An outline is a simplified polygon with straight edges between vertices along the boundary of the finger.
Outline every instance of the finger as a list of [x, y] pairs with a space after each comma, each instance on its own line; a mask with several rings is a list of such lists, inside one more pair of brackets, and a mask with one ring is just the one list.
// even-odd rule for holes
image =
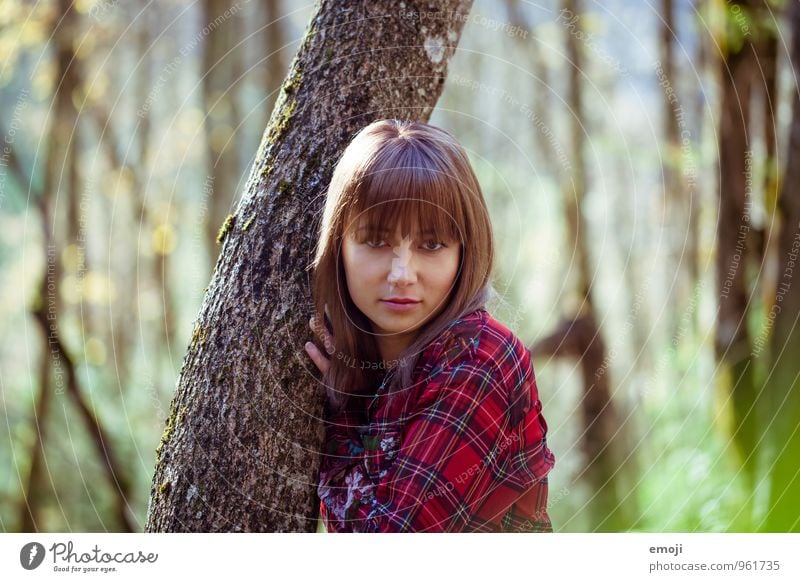
[[305, 349], [309, 356], [320, 371], [324, 374], [326, 373], [330, 365], [329, 361], [316, 346], [316, 345], [311, 342], [306, 342]]
[[312, 329], [323, 344], [328, 354], [332, 354], [334, 350], [333, 336], [327, 329], [326, 325], [318, 325], [315, 317], [312, 317], [309, 322]]
[[311, 342], [307, 342], [304, 346], [306, 352], [309, 356], [316, 367], [322, 371], [321, 355], [317, 347]]
[[331, 335], [326, 325], [318, 321], [316, 317], [312, 316], [309, 322], [312, 329], [322, 340], [324, 337], [324, 335]]

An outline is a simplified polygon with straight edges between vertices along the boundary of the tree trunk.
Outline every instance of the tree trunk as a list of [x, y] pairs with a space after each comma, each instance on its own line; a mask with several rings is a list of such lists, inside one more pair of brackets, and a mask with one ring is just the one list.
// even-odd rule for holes
[[286, 71], [286, 65], [284, 55], [285, 51], [286, 36], [284, 32], [285, 21], [280, 19], [280, 8], [278, 0], [267, 0], [263, 2], [264, 22], [263, 31], [260, 35], [266, 54], [262, 86], [265, 92], [265, 109], [267, 117], [272, 113], [277, 97], [277, 90]]
[[576, 34], [580, 31], [580, 2], [576, 0], [563, 0], [562, 9], [575, 22], [576, 30], [567, 33], [566, 50], [569, 72], [567, 99], [571, 114], [570, 127], [573, 164], [571, 174], [564, 177], [563, 191], [565, 198], [569, 240], [573, 241], [577, 267], [573, 275], [573, 287], [576, 291], [572, 318], [564, 321], [554, 333], [532, 348], [540, 356], [550, 353], [577, 356], [580, 361], [583, 384], [583, 396], [581, 402], [581, 421], [583, 429], [581, 443], [586, 466], [576, 479], [585, 479], [593, 493], [587, 504], [596, 531], [622, 531], [630, 527], [633, 499], [622, 501], [623, 465], [621, 452], [624, 430], [620, 427], [611, 394], [611, 384], [607, 368], [607, 351], [598, 324], [590, 283], [592, 276], [589, 260], [587, 237], [587, 224], [582, 215], [583, 202], [586, 191], [586, 165], [583, 155], [585, 124], [586, 119], [582, 105], [580, 76], [584, 74], [583, 57]]
[[[202, 75], [203, 96], [206, 113], [205, 124], [208, 176], [213, 177], [206, 221], [206, 232], [212, 265], [216, 258], [217, 246], [215, 242], [218, 228], [228, 213], [235, 198], [239, 184], [240, 172], [236, 133], [240, 128], [241, 117], [237, 101], [238, 87], [241, 71], [242, 49], [235, 47], [240, 40], [239, 17], [235, 15], [222, 22], [210, 33], [204, 44]], [[203, 23], [213, 23], [223, 17], [231, 5], [229, 0], [203, 0]]]
[[[665, 211], [667, 231], [677, 233], [669, 243], [669, 248], [674, 251], [671, 255], [676, 274], [671, 287], [681, 310], [688, 310], [694, 291], [694, 285], [698, 278], [698, 246], [697, 217], [699, 210], [694, 192], [695, 188], [694, 179], [686, 171], [691, 169], [685, 164], [682, 140], [692, 138], [693, 129], [681, 97], [675, 58], [674, 39], [678, 38], [673, 0], [661, 0], [661, 15], [662, 19], [660, 41], [662, 84], [662, 91], [664, 119], [663, 124], [666, 140], [666, 146], [663, 151], [663, 164], [665, 193], [663, 205]], [[675, 329], [670, 329], [672, 336], [676, 333]]]
[[[77, 113], [72, 102], [72, 95], [76, 88], [76, 69], [78, 65], [70, 39], [76, 36], [76, 14], [67, 0], [61, 0], [58, 4], [58, 12], [54, 14], [52, 34], [55, 46], [55, 60], [59, 82], [54, 92], [51, 131], [58, 138], [48, 140], [45, 161], [44, 192], [54, 200], [58, 200], [58, 189], [66, 203], [66, 230], [64, 246], [78, 242], [78, 228], [77, 175], [74, 157], [76, 121]], [[45, 336], [39, 373], [39, 393], [31, 423], [35, 428], [36, 437], [30, 451], [31, 464], [19, 506], [19, 531], [33, 532], [42, 530], [39, 520], [41, 506], [46, 502], [47, 487], [42, 478], [42, 463], [45, 458], [48, 422], [47, 417], [51, 398], [50, 381], [51, 359], [48, 341]], [[46, 263], [45, 274], [40, 290], [41, 295], [36, 308], [46, 313], [48, 298], [51, 302], [53, 315], [63, 312], [62, 302], [57, 293], [47, 294], [48, 283], [57, 289], [62, 276], [60, 260], [50, 264]], [[20, 174], [22, 191], [31, 186], [32, 178], [26, 181]], [[64, 173], [66, 177], [63, 184], [58, 177]], [[39, 202], [43, 205], [48, 202], [40, 198]], [[22, 164], [17, 167], [22, 173]]]
[[[43, 467], [46, 455], [47, 434], [52, 385], [50, 376], [51, 366], [48, 338], [43, 334], [42, 339], [42, 351], [39, 366], [39, 389], [35, 407], [35, 413], [32, 422], [36, 428], [34, 442], [30, 450], [30, 468], [25, 483], [23, 495], [19, 502], [19, 532], [35, 532], [46, 531], [40, 520], [41, 509], [51, 491], [43, 471]], [[52, 269], [45, 275], [40, 293], [42, 300], [39, 309], [46, 310], [44, 298], [47, 297], [47, 284], [53, 284]]]
[[319, 217], [332, 170], [343, 149], [358, 129], [378, 118], [394, 117], [427, 120], [442, 90], [450, 61], [472, 2], [451, 0], [438, 3], [440, 17], [433, 17], [428, 4], [407, 1], [405, 10], [386, 0], [339, 2], [322, 0], [293, 63], [257, 153], [244, 194], [235, 214], [228, 217], [218, 235], [223, 245], [188, 348], [157, 457], [146, 531], [316, 531], [318, 501], [315, 492], [323, 436], [322, 395], [301, 345], [310, 337], [311, 301], [307, 267], [312, 261]]
[[[751, 146], [749, 142], [751, 113], [750, 98], [755, 70], [754, 49], [749, 37], [745, 37], [741, 43], [729, 43], [727, 56], [722, 63], [722, 95], [719, 134], [719, 210], [717, 234], [717, 283], [719, 287], [719, 312], [716, 336], [716, 352], [721, 372], [729, 374], [732, 397], [734, 424], [733, 440], [747, 479], [754, 480], [757, 434], [756, 393], [751, 338], [747, 328], [748, 300], [751, 295], [751, 286], [748, 277], [754, 249], [751, 225], [751, 192], [746, 183], [746, 177], [752, 169], [750, 158]], [[762, 0], [748, 0], [734, 5], [751, 13]], [[736, 23], [729, 23], [729, 31], [736, 27]]]
[[[535, 97], [531, 106], [534, 117], [530, 127], [530, 131], [536, 143], [536, 156], [541, 159], [540, 170], [546, 173], [551, 172], [558, 177], [559, 169], [551, 144], [548, 140], [546, 133], [540, 125], [548, 118], [551, 106], [550, 101], [550, 90], [549, 73], [547, 65], [547, 57], [541, 49], [541, 41], [534, 32], [530, 39], [522, 35], [512, 35], [518, 44], [530, 52], [530, 59], [527, 63], [531, 70], [533, 93]], [[524, 31], [533, 31], [534, 28], [527, 19], [520, 5], [519, 0], [506, 0], [505, 5], [510, 25]]]
[[769, 434], [772, 454], [769, 459], [770, 477], [770, 494], [769, 511], [763, 529], [774, 532], [800, 532], [800, 429], [797, 424], [800, 416], [800, 343], [798, 320], [800, 313], [800, 285], [798, 263], [800, 252], [800, 164], [796, 163], [800, 155], [800, 95], [795, 81], [800, 70], [800, 4], [794, 3], [791, 10], [792, 40], [791, 63], [793, 67], [793, 116], [791, 121], [786, 171], [779, 203], [779, 211], [782, 223], [779, 238], [780, 269], [775, 301], [769, 312], [776, 314], [770, 345], [771, 364], [766, 384], [769, 396]]

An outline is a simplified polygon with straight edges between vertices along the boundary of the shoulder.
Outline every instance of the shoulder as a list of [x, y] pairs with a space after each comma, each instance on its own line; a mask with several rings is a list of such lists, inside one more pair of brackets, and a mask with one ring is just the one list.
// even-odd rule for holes
[[491, 378], [512, 390], [532, 374], [530, 353], [521, 340], [506, 326], [492, 317], [485, 309], [480, 308], [454, 321], [440, 333], [425, 351], [427, 364], [425, 368], [430, 371], [431, 380], [440, 373], [475, 375]]

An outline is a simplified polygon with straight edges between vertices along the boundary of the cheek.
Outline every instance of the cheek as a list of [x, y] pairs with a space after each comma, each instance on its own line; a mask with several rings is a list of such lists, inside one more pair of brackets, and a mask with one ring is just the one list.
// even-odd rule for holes
[[381, 267], [378, 261], [355, 245], [346, 245], [343, 248], [342, 258], [346, 275], [349, 282], [368, 281], [380, 276]]
[[432, 281], [442, 292], [446, 292], [450, 290], [455, 281], [456, 275], [458, 271], [459, 261], [459, 253], [454, 253], [440, 259], [442, 260], [437, 261], [431, 270]]

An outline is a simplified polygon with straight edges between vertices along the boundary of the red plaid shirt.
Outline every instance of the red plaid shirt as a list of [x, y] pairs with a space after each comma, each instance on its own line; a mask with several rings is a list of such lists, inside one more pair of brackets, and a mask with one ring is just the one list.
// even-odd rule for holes
[[547, 475], [556, 461], [546, 442], [547, 425], [542, 414], [529, 351], [510, 330], [491, 317], [485, 309], [479, 309], [454, 322], [433, 341], [420, 356], [407, 403], [401, 398], [389, 405], [384, 389], [388, 375], [374, 397], [351, 399], [363, 402], [327, 419], [326, 445], [322, 460], [318, 489], [321, 517], [330, 532], [518, 532], [553, 531], [547, 512]]

